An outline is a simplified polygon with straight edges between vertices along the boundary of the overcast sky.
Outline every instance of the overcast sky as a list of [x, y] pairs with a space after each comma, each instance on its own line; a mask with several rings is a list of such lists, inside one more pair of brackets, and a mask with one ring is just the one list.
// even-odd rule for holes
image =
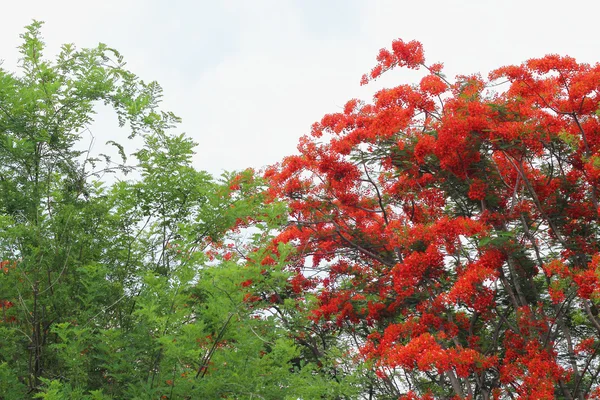
[[[181, 129], [199, 143], [195, 166], [213, 173], [249, 167], [261, 168], [295, 152], [298, 137], [309, 132], [311, 124], [324, 114], [338, 111], [349, 98], [370, 99], [375, 90], [381, 87], [414, 81], [414, 74], [395, 72], [366, 87], [359, 87], [360, 76], [375, 66], [375, 57], [380, 47], [389, 47], [393, 39], [418, 40], [423, 43], [427, 60], [444, 62], [448, 75], [482, 72], [549, 53], [569, 54], [580, 61], [593, 62], [600, 60], [598, 22], [600, 3], [596, 1], [464, 0], [395, 1], [353, 0], [245, 0], [169, 0], [29, 0], [25, 1], [4, 1], [0, 21], [0, 56], [6, 69], [14, 69], [18, 56], [19, 35], [32, 19], [46, 21], [43, 32], [50, 53], [55, 53], [61, 43], [73, 42], [79, 47], [90, 47], [102, 42], [117, 49], [124, 55], [130, 69], [146, 81], [157, 80], [165, 90], [164, 106], [183, 118]], [[113, 118], [91, 126], [98, 144], [127, 133], [118, 131]]]

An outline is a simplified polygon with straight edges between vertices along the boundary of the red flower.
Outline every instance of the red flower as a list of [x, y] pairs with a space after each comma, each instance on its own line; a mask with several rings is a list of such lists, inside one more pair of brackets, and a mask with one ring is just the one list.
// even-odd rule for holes
[[243, 287], [247, 287], [251, 285], [252, 285], [253, 281], [252, 279], [248, 279], [248, 280], [242, 282], [241, 285]]

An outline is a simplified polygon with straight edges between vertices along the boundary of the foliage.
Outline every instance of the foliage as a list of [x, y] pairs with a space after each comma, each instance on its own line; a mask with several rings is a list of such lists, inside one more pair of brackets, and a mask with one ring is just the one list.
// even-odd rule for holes
[[[65, 44], [55, 62], [45, 60], [39, 22], [25, 28], [19, 74], [0, 70], [0, 304], [0, 399], [40, 398], [44, 399], [257, 398], [270, 399], [310, 397], [334, 398], [349, 388], [325, 374], [316, 365], [300, 360], [301, 349], [278, 319], [256, 311], [245, 299], [244, 283], [255, 271], [260, 251], [285, 220], [286, 206], [279, 202], [265, 201], [265, 183], [250, 170], [215, 178], [192, 167], [195, 144], [185, 136], [171, 133], [179, 118], [160, 109], [161, 88], [156, 82], [146, 83], [127, 70], [120, 54], [106, 45], [80, 50]], [[107, 142], [119, 153], [121, 161], [114, 161], [109, 155], [77, 150], [85, 143], [87, 127], [93, 122], [94, 107], [103, 102], [117, 114], [121, 127], [142, 142], [142, 148], [133, 153], [134, 165], [129, 164], [129, 143]], [[287, 275], [283, 272], [272, 279], [285, 282]], [[113, 180], [105, 179], [106, 173], [118, 173]], [[134, 178], [126, 180], [123, 174], [133, 172]]]
[[579, 64], [572, 58], [553, 55], [494, 70], [487, 80], [478, 75], [459, 76], [453, 81], [444, 77], [442, 64], [426, 64], [421, 43], [396, 40], [391, 50], [381, 49], [376, 67], [362, 79], [363, 85], [394, 68], [403, 67], [425, 71], [420, 83], [379, 90], [371, 104], [351, 99], [341, 112], [324, 116], [300, 142], [297, 154], [266, 170], [273, 198], [284, 199], [290, 207], [291, 222], [274, 241], [293, 245], [298, 251], [287, 257], [293, 287], [285, 301], [306, 304], [308, 325], [296, 334], [315, 339], [334, 336], [343, 343], [355, 342], [354, 356], [370, 367], [362, 371], [364, 398], [478, 398], [581, 399], [600, 395], [597, 377], [600, 372], [600, 321], [597, 310], [600, 300], [599, 206], [600, 162], [600, 123], [597, 111], [600, 100], [600, 65]]

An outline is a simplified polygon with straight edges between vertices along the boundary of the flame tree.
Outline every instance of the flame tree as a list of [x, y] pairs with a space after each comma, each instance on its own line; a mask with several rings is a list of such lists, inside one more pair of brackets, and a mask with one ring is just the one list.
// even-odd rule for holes
[[600, 65], [577, 63], [573, 58], [550, 55], [494, 70], [487, 79], [479, 75], [458, 76], [452, 80], [443, 75], [443, 65], [426, 63], [421, 43], [395, 40], [391, 49], [379, 51], [375, 68], [361, 80], [363, 85], [392, 69], [404, 67], [424, 72], [419, 84], [397, 86], [377, 92], [371, 104], [351, 99], [341, 112], [324, 116], [298, 145], [299, 153], [266, 170], [272, 196], [286, 201], [290, 208], [290, 222], [274, 241], [292, 244], [297, 251], [287, 259], [294, 274], [287, 287], [269, 295], [263, 287], [263, 298], [276, 305], [288, 297], [304, 310], [309, 322], [296, 338], [310, 344], [314, 358], [329, 353], [326, 336], [354, 345], [353, 359], [366, 367], [365, 398], [480, 398], [583, 399], [598, 394], [600, 320], [598, 316], [600, 259], [599, 248], [600, 123], [597, 109], [600, 99]]

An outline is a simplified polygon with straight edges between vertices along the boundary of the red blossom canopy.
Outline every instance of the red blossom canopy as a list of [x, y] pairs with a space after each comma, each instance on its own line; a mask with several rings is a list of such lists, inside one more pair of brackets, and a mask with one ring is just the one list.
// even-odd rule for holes
[[600, 160], [600, 122], [597, 113], [600, 96], [600, 65], [579, 64], [572, 58], [553, 55], [494, 70], [487, 80], [477, 75], [459, 76], [452, 82], [444, 77], [441, 64], [426, 65], [421, 43], [396, 40], [391, 51], [381, 49], [371, 74], [363, 76], [363, 85], [394, 67], [406, 67], [426, 71], [418, 85], [402, 85], [377, 92], [372, 105], [352, 99], [341, 113], [325, 115], [299, 143], [299, 153], [266, 170], [273, 197], [286, 199], [291, 211], [291, 223], [275, 240], [293, 244], [296, 250], [290, 261], [297, 273], [290, 283], [297, 298], [305, 291], [318, 294], [318, 302], [310, 312], [314, 326], [307, 328], [306, 336], [321, 326], [355, 340], [360, 359], [373, 367], [381, 383], [378, 394], [409, 399], [453, 396], [476, 398], [582, 399], [598, 392], [600, 320], [596, 306], [600, 300], [599, 208]]

